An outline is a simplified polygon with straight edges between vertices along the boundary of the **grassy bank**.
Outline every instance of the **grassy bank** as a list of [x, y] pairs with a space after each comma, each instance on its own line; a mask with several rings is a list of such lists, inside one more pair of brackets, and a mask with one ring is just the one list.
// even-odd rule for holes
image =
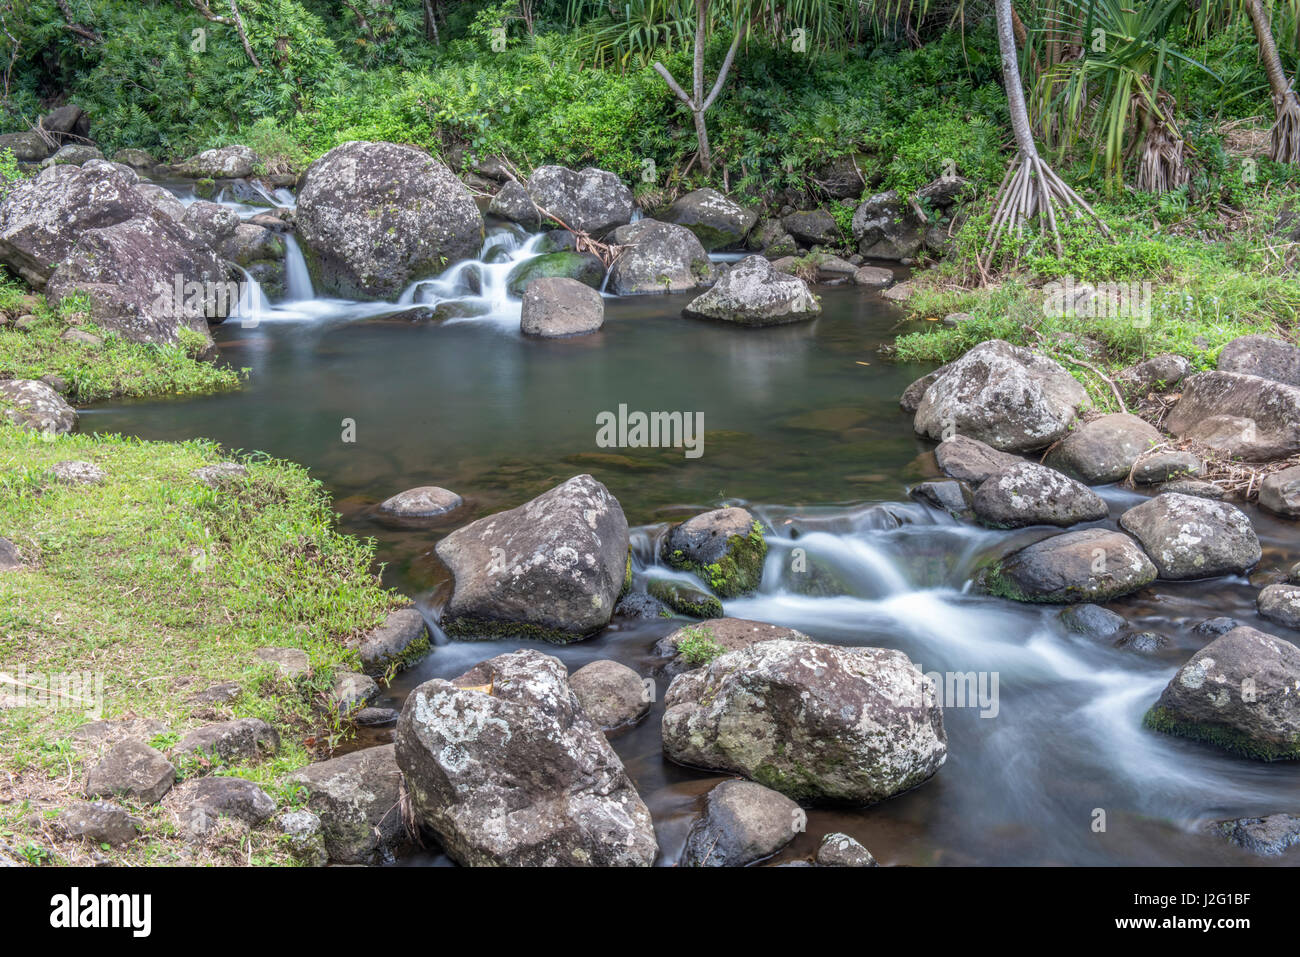
[[[220, 450], [210, 442], [152, 443], [117, 437], [67, 436], [55, 439], [0, 425], [0, 532], [23, 551], [24, 569], [0, 574], [0, 670], [47, 674], [88, 671], [103, 675], [103, 718], [157, 718], [171, 729], [155, 743], [165, 747], [196, 726], [236, 717], [259, 717], [275, 725], [283, 736], [280, 755], [261, 764], [219, 768], [180, 767], [181, 774], [224, 773], [253, 778], [285, 807], [299, 798], [278, 783], [285, 773], [303, 765], [339, 731], [317, 706], [337, 667], [355, 669], [359, 662], [346, 642], [380, 622], [397, 598], [382, 588], [371, 568], [371, 545], [335, 532], [327, 496], [297, 465], [258, 457], [246, 459], [248, 476], [212, 489], [191, 475], [196, 468], [222, 460]], [[80, 798], [89, 759], [69, 737], [89, 717], [76, 708], [43, 706], [0, 710], [0, 839], [36, 862], [85, 863], [97, 852], [123, 863], [274, 863], [288, 858], [270, 830], [193, 847], [176, 837], [176, 823], [162, 806], [132, 810], [144, 821], [146, 837], [112, 852], [60, 841], [49, 824], [57, 809]], [[312, 676], [290, 682], [253, 654], [262, 646], [300, 647], [311, 659]], [[69, 458], [93, 462], [108, 474], [99, 486], [58, 483], [51, 469]], [[229, 703], [197, 703], [192, 696], [222, 682], [236, 682], [241, 690]]]

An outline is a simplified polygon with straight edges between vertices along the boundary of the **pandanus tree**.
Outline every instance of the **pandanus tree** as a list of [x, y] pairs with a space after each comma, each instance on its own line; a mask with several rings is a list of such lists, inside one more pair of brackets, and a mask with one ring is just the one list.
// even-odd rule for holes
[[1292, 164], [1300, 163], [1300, 103], [1292, 83], [1288, 82], [1274, 37], [1268, 13], [1260, 0], [1245, 0], [1245, 6], [1252, 21], [1265, 71], [1269, 81], [1275, 112], [1275, 121], [1270, 134], [1270, 158], [1276, 162]]
[[1090, 217], [1104, 235], [1109, 235], [1109, 230], [1090, 205], [1062, 180], [1041, 156], [1035, 144], [1020, 71], [1011, 0], [995, 0], [998, 38], [1004, 84], [1017, 152], [996, 195], [981, 271], [987, 271], [1002, 243], [1010, 236], [1022, 237], [1028, 224], [1036, 220], [1041, 234], [1051, 236], [1058, 254], [1063, 253], [1059, 226], [1062, 216]]

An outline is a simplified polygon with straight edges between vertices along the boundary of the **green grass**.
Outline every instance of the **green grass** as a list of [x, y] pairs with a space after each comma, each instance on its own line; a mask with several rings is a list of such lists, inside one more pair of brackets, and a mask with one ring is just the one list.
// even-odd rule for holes
[[[74, 405], [118, 397], [135, 397], [210, 392], [238, 388], [248, 373], [195, 358], [206, 344], [198, 333], [183, 328], [179, 345], [138, 344], [98, 327], [86, 317], [79, 302], [66, 300], [56, 310], [48, 306], [43, 297], [27, 294], [16, 284], [0, 280], [0, 311], [15, 319], [24, 314], [36, 316], [37, 324], [23, 332], [9, 326], [0, 327], [0, 379], [39, 379], [48, 374], [63, 379], [67, 386], [66, 396]], [[102, 338], [100, 345], [89, 345], [63, 340], [62, 335], [72, 327]]]
[[[75, 435], [52, 438], [0, 424], [0, 534], [18, 545], [28, 565], [21, 571], [0, 574], [0, 667], [33, 673], [94, 672], [103, 675], [103, 717], [136, 716], [164, 720], [177, 736], [213, 720], [256, 716], [278, 726], [283, 744], [277, 757], [235, 768], [181, 767], [182, 772], [236, 773], [256, 780], [284, 805], [297, 797], [278, 782], [341, 732], [317, 706], [336, 668], [359, 669], [359, 658], [348, 642], [378, 624], [402, 599], [381, 586], [372, 567], [372, 543], [339, 534], [324, 490], [299, 466], [254, 455], [243, 458], [249, 475], [212, 490], [191, 476], [193, 470], [224, 458], [212, 442], [154, 443], [125, 438]], [[87, 716], [72, 708], [28, 707], [0, 711], [0, 782], [1, 795], [0, 841], [20, 847], [33, 842], [64, 863], [76, 850], [60, 844], [18, 807], [56, 808], [76, 798], [87, 768], [67, 737]], [[161, 808], [142, 809], [151, 836], [120, 851], [122, 863], [176, 862], [185, 845], [167, 840]], [[290, 683], [252, 653], [262, 645], [302, 648], [312, 663], [312, 676]], [[92, 460], [108, 473], [99, 486], [62, 485], [53, 480], [51, 467], [67, 459]], [[225, 681], [239, 682], [242, 692], [231, 705], [197, 707], [187, 699], [196, 692]], [[269, 832], [256, 838], [264, 861], [284, 861], [284, 851]], [[248, 854], [221, 853], [215, 859], [247, 864]]]

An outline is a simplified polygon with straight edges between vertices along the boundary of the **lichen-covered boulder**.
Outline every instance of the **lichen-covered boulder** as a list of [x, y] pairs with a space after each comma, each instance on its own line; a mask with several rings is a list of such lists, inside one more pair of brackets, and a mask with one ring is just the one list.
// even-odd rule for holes
[[479, 520], [446, 536], [435, 549], [454, 576], [453, 594], [443, 611], [442, 628], [456, 637], [495, 637], [511, 634], [564, 642], [587, 636], [608, 624], [625, 579], [629, 541], [628, 525], [620, 505], [604, 485], [584, 473], [520, 506]]
[[650, 219], [642, 219], [635, 223], [616, 228], [609, 238], [610, 243], [628, 247], [621, 251], [610, 267], [607, 289], [617, 295], [683, 292], [704, 284], [713, 273], [707, 253], [693, 233], [683, 227]]
[[485, 223], [469, 191], [441, 162], [416, 148], [388, 143], [353, 141], [335, 147], [307, 168], [299, 192], [295, 218], [317, 289], [355, 298], [392, 299], [413, 280], [436, 275], [455, 262], [474, 256], [482, 244]]
[[1083, 522], [1101, 520], [1109, 514], [1106, 503], [1095, 493], [1079, 482], [1053, 469], [1029, 462], [1021, 462], [989, 477], [979, 485], [974, 494], [972, 503], [975, 514], [983, 524], [998, 528], [1015, 528], [1044, 524], [1064, 527]]
[[610, 230], [631, 222], [634, 206], [632, 191], [613, 173], [593, 168], [576, 171], [552, 165], [537, 168], [528, 180], [527, 191], [533, 202], [562, 221], [564, 225], [599, 237]]
[[689, 318], [709, 319], [747, 326], [765, 326], [785, 324], [813, 319], [822, 312], [820, 304], [803, 279], [775, 270], [766, 257], [754, 255], [747, 257], [724, 271], [714, 286], [690, 302], [682, 311]]
[[405, 841], [406, 837], [399, 806], [401, 779], [393, 744], [359, 750], [311, 765], [291, 775], [290, 782], [304, 787], [308, 791], [307, 807], [319, 817], [329, 858], [334, 862], [348, 864], [372, 864]]
[[419, 686], [408, 696], [396, 729], [396, 751], [416, 818], [457, 862], [470, 866], [650, 866], [659, 852], [650, 814], [604, 734], [585, 713], [569, 683], [565, 667], [558, 659], [525, 649], [487, 660], [453, 681], [435, 679]]
[[182, 162], [179, 169], [182, 175], [193, 178], [229, 179], [250, 177], [262, 160], [251, 148], [244, 145], [236, 144], [208, 150], [195, 155]]
[[198, 200], [186, 207], [181, 222], [195, 233], [204, 242], [215, 249], [235, 234], [240, 225], [240, 215], [232, 208], [203, 200]]
[[891, 190], [870, 197], [855, 210], [851, 225], [853, 237], [863, 257], [898, 261], [915, 256], [924, 243], [924, 225], [917, 220], [910, 206], [905, 205], [896, 191]]
[[928, 387], [915, 413], [914, 426], [918, 433], [940, 441], [958, 433], [978, 440], [1001, 451], [1022, 452], [1042, 448], [1066, 436], [1080, 411], [1090, 404], [1083, 386], [1057, 362], [1027, 349], [996, 339], [979, 344], [948, 366], [946, 372]]
[[895, 650], [831, 646], [814, 642], [778, 640], [762, 642], [718, 657], [708, 665], [676, 676], [666, 695], [662, 731], [665, 753], [679, 764], [736, 772], [797, 800], [816, 799], [863, 804], [875, 803], [918, 785], [934, 774], [947, 758], [947, 742], [935, 688], [904, 654]]
[[678, 866], [697, 867], [723, 867], [744, 866], [770, 857], [795, 838], [804, 826], [805, 814], [796, 802], [771, 789], [750, 781], [732, 780], [716, 785], [706, 796], [704, 814], [692, 825]]
[[1163, 441], [1158, 430], [1137, 416], [1127, 413], [1112, 413], [1077, 426], [1044, 458], [1044, 464], [1089, 484], [1100, 484], [1119, 481], [1127, 478], [1134, 465], [1143, 454]]
[[1257, 606], [1260, 616], [1267, 620], [1291, 629], [1300, 630], [1300, 585], [1277, 583], [1263, 588], [1257, 598]]
[[675, 200], [664, 216], [665, 221], [686, 227], [698, 237], [707, 251], [739, 247], [757, 220], [757, 213], [743, 207], [710, 187], [689, 192]]
[[107, 163], [92, 163], [84, 167], [60, 165], [47, 168], [35, 177], [19, 181], [0, 205], [0, 261], [9, 266], [34, 288], [42, 289], [59, 264], [66, 258], [85, 231], [111, 226], [134, 218], [148, 216], [154, 206], [138, 191], [136, 178]]
[[1300, 388], [1258, 376], [1218, 371], [1193, 374], [1183, 385], [1180, 399], [1164, 420], [1164, 427], [1176, 436], [1200, 442], [1226, 454], [1253, 462], [1270, 461], [1300, 452]]
[[33, 380], [0, 380], [0, 414], [14, 425], [49, 434], [63, 434], [71, 431], [77, 423], [77, 414], [54, 389], [44, 382]]
[[1239, 509], [1229, 504], [1177, 493], [1164, 493], [1122, 513], [1119, 524], [1137, 539], [1158, 569], [1160, 578], [1168, 580], [1195, 579], [1245, 572], [1259, 562], [1262, 553], [1259, 541], [1248, 517]]
[[698, 574], [721, 597], [730, 598], [754, 592], [760, 584], [767, 547], [761, 528], [748, 510], [737, 507], [728, 507], [703, 513], [673, 527], [665, 538], [662, 549], [665, 560], [673, 567]]
[[1145, 725], [1157, 731], [1202, 741], [1244, 756], [1267, 761], [1300, 759], [1300, 649], [1291, 643], [1247, 626], [1240, 626], [1211, 641], [1179, 669], [1154, 706], [1145, 715]]
[[982, 582], [991, 593], [1019, 601], [1056, 603], [1077, 602], [1102, 602], [1136, 591], [1155, 580], [1157, 573], [1155, 566], [1130, 537], [1119, 532], [1095, 528], [1063, 533], [1037, 542], [1017, 551], [993, 564], [983, 573]]
[[868, 849], [855, 839], [843, 833], [836, 832], [823, 836], [816, 855], [816, 865], [826, 867], [878, 867], [878, 863]]

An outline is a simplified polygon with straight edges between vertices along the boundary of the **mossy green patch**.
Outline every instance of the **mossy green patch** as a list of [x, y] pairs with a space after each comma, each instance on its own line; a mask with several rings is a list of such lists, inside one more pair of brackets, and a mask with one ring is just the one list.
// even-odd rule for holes
[[666, 579], [651, 579], [647, 585], [647, 592], [675, 611], [696, 618], [716, 618], [723, 617], [723, 610], [720, 600], [715, 596], [696, 588]]
[[1165, 734], [1196, 740], [1245, 757], [1263, 761], [1300, 760], [1300, 734], [1289, 744], [1265, 742], [1237, 729], [1213, 724], [1188, 721], [1177, 716], [1171, 709], [1157, 705], [1147, 711], [1143, 719], [1143, 726]]

